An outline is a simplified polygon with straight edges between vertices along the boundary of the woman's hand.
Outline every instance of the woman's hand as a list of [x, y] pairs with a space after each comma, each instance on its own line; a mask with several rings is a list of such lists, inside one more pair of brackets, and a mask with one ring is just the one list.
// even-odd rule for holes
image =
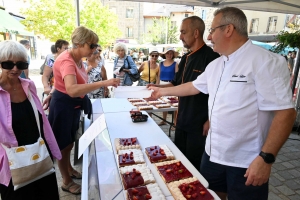
[[42, 104], [43, 105], [43, 109], [46, 110], [49, 108], [50, 103], [52, 95], [48, 95], [45, 99]]
[[108, 84], [105, 86], [112, 86], [117, 87], [120, 83], [120, 79], [118, 78], [113, 78], [111, 79], [110, 79], [106, 81], [104, 81]]

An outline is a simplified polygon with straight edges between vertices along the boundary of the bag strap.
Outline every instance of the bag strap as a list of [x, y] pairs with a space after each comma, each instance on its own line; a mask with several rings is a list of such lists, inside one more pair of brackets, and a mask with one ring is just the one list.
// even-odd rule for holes
[[149, 74], [149, 84], [150, 82], [150, 61], [148, 61]]
[[39, 132], [40, 138], [41, 136], [40, 121], [39, 119], [38, 112], [37, 108], [32, 96], [30, 89], [29, 88], [28, 93], [29, 100], [31, 104], [32, 105], [36, 120]]

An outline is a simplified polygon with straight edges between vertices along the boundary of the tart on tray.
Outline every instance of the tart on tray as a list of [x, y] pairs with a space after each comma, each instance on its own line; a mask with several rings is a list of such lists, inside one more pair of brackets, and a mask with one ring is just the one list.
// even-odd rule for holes
[[166, 145], [156, 145], [158, 146], [153, 146], [145, 148], [145, 150], [146, 154], [149, 159], [151, 163], [161, 162], [162, 161], [171, 160], [175, 159], [175, 158], [173, 154]]
[[141, 186], [133, 188], [128, 189], [126, 192], [127, 200], [146, 200], [150, 199], [161, 200], [166, 200], [165, 196], [163, 195], [161, 190], [158, 185], [159, 184], [154, 183], [153, 184], [149, 184], [145, 186]]
[[115, 138], [115, 146], [118, 153], [119, 150], [132, 149], [141, 149], [140, 145], [136, 137], [132, 137], [134, 138]]
[[186, 199], [199, 200], [214, 200], [214, 198], [210, 193], [200, 182], [197, 178], [193, 177], [194, 178], [190, 178], [182, 180], [169, 183], [167, 185], [171, 193], [175, 200], [182, 200]]
[[118, 158], [119, 166], [121, 167], [131, 165], [145, 163], [145, 162], [142, 151], [139, 149], [129, 149], [127, 150], [119, 150], [118, 153]]
[[184, 179], [193, 177], [193, 176], [189, 170], [178, 160], [170, 160], [172, 161], [168, 161], [157, 163], [155, 165], [160, 175], [165, 183], [167, 183]]
[[145, 164], [139, 164], [135, 165], [127, 166], [119, 168], [122, 180], [123, 185], [125, 189], [127, 189], [139, 186], [146, 185], [151, 183], [155, 183], [155, 179], [150, 170]]

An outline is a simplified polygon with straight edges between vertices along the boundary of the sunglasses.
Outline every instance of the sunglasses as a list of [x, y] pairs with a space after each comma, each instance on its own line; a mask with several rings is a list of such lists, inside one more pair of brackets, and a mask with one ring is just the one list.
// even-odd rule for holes
[[158, 55], [151, 55], [152, 59], [154, 57], [158, 58]]
[[19, 70], [23, 70], [28, 69], [29, 64], [27, 62], [19, 61], [15, 63], [11, 61], [4, 61], [6, 62], [2, 62], [0, 63], [3, 69], [10, 70], [14, 68], [15, 65]]
[[98, 47], [100, 45], [96, 44], [91, 43], [93, 44], [86, 43], [89, 45], [90, 49], [94, 49]]

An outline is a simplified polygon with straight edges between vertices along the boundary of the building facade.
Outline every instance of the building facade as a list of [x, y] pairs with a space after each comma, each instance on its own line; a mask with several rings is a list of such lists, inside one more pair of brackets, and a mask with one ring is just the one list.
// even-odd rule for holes
[[118, 27], [122, 32], [123, 33], [122, 37], [117, 40], [122, 41], [126, 43], [137, 43], [142, 42], [143, 22], [144, 24], [143, 15], [143, 8], [144, 10], [143, 4], [145, 4], [140, 2], [126, 1], [101, 0], [104, 6], [108, 6], [110, 10], [118, 16]]

